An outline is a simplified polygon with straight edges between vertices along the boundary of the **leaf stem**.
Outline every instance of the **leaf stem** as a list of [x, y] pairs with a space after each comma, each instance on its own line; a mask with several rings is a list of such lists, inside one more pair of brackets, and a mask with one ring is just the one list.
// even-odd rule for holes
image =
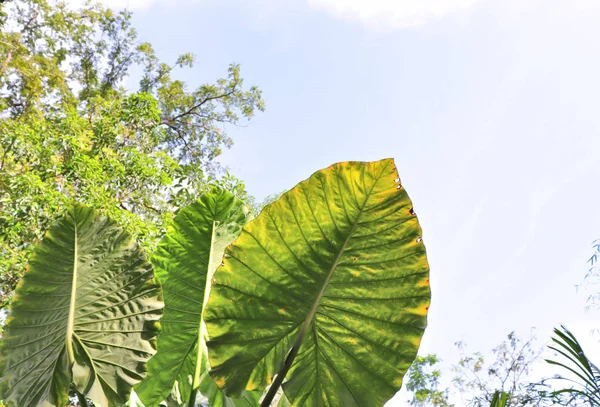
[[78, 399], [78, 403], [80, 407], [89, 407], [89, 405], [85, 396], [86, 395], [84, 395], [75, 389], [75, 393]]
[[192, 389], [188, 403], [188, 407], [194, 407], [196, 397], [200, 383], [200, 378], [202, 370], [202, 359], [204, 348], [205, 325], [204, 322], [204, 309], [206, 306], [208, 299], [212, 275], [210, 271], [213, 260], [213, 248], [216, 236], [216, 221], [213, 220], [212, 225], [212, 230], [208, 262], [207, 265], [208, 270], [207, 271], [204, 296], [197, 340], [197, 350], [195, 372], [192, 384]]
[[192, 388], [188, 402], [188, 407], [195, 407], [195, 401], [198, 390], [197, 386], [196, 388]]
[[305, 332], [301, 332], [301, 334], [292, 348], [286, 359], [283, 367], [280, 372], [276, 375], [275, 379], [261, 403], [261, 407], [269, 407], [278, 391], [281, 386], [284, 379], [292, 365], [294, 360], [298, 353], [301, 344], [305, 336]]
[[77, 221], [73, 216], [74, 228], [74, 240], [73, 271], [71, 293], [70, 303], [66, 336], [66, 348], [68, 356], [69, 368], [71, 368], [75, 361], [73, 346], [72, 342], [73, 338], [75, 306], [76, 299], [78, 264], [78, 244], [77, 240], [78, 236]]

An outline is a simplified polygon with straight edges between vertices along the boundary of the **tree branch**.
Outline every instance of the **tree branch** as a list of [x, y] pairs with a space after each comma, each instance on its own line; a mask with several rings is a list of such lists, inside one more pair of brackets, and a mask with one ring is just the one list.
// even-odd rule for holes
[[162, 213], [159, 209], [155, 208], [154, 207], [143, 202], [142, 201], [141, 205], [150, 210], [160, 215]]
[[171, 123], [181, 118], [189, 115], [209, 101], [215, 100], [230, 96], [235, 92], [237, 85], [232, 88], [230, 92], [214, 96], [209, 96], [203, 99], [202, 101], [188, 109], [188, 110], [174, 117], [170, 118], [165, 118], [161, 120], [160, 124], [164, 124]]
[[157, 82], [161, 80], [164, 76], [171, 72], [177, 65], [175, 64], [172, 66], [168, 67], [168, 69], [165, 69], [161, 72], [149, 83], [148, 88], [150, 89], [154, 87]]
[[164, 124], [176, 132], [178, 139], [180, 139], [184, 145], [191, 155], [196, 155], [193, 149], [190, 147], [185, 138], [182, 134], [180, 129], [173, 125], [172, 125], [170, 121], [164, 121], [166, 122], [161, 122], [161, 124]]
[[25, 23], [21, 31], [21, 33], [23, 33], [28, 30], [38, 28], [38, 26], [31, 26], [31, 23], [38, 18], [39, 11], [37, 8], [33, 13], [32, 17]]
[[0, 75], [2, 75], [6, 70], [8, 68], [8, 64], [9, 64], [12, 58], [12, 53], [9, 51], [7, 56], [5, 60], [2, 64], [2, 66], [0, 69]]
[[231, 124], [238, 127], [248, 127], [244, 125], [240, 125], [231, 119], [228, 119], [220, 117], [221, 116], [212, 117], [208, 115], [203, 115], [199, 113], [195, 112], [192, 112], [191, 114], [201, 119], [207, 119], [221, 123], [224, 123]]

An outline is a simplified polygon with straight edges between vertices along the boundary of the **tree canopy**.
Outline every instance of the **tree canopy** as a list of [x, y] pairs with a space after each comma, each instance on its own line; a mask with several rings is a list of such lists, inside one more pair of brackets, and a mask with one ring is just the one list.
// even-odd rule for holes
[[[175, 76], [177, 69], [194, 66], [194, 56], [186, 52], [170, 65], [161, 61], [149, 43], [140, 41], [127, 11], [116, 12], [99, 4], [87, 3], [78, 10], [53, 0], [17, 0], [0, 5], [0, 307], [6, 306], [22, 274], [31, 245], [39, 240], [51, 221], [73, 200], [88, 204], [118, 221], [146, 247], [153, 247], [175, 210], [195, 200], [208, 184], [220, 178], [224, 171], [216, 158], [234, 142], [224, 129], [227, 124], [237, 125], [265, 108], [260, 91], [256, 86], [244, 87], [239, 65], [230, 65], [225, 78], [192, 89]], [[249, 198], [242, 182], [230, 175], [219, 181], [241, 198]]]
[[455, 407], [449, 401], [449, 389], [440, 389], [440, 382], [441, 372], [437, 366], [441, 360], [434, 354], [429, 354], [425, 356], [417, 356], [410, 368], [408, 372], [408, 380], [406, 384], [406, 388], [412, 395], [409, 405], [415, 407], [425, 407], [429, 406], [440, 407]]
[[528, 338], [520, 338], [512, 331], [504, 341], [492, 350], [493, 359], [491, 363], [485, 360], [484, 356], [478, 352], [468, 355], [463, 354], [464, 344], [460, 342], [456, 343], [462, 354], [458, 364], [453, 369], [455, 374], [453, 382], [463, 399], [467, 400], [469, 406], [489, 406], [497, 392], [508, 394], [505, 406], [540, 406], [544, 405], [538, 398], [536, 393], [532, 392], [527, 377], [531, 370], [532, 366], [540, 357], [542, 349], [535, 347], [536, 336], [533, 332]]
[[[522, 338], [511, 332], [504, 341], [491, 350], [490, 354], [486, 356], [479, 352], [465, 354], [465, 344], [461, 342], [456, 343], [461, 355], [458, 363], [452, 366], [451, 388], [443, 387], [441, 360], [434, 354], [417, 356], [408, 373], [407, 389], [411, 396], [410, 405], [421, 407], [431, 406], [448, 407], [454, 406], [451, 402], [460, 400], [459, 405], [478, 407], [488, 407], [492, 405], [541, 407], [554, 405], [555, 398], [550, 395], [551, 391], [529, 378], [533, 367], [540, 359], [542, 349], [537, 348], [535, 334]], [[499, 404], [492, 404], [496, 398]]]

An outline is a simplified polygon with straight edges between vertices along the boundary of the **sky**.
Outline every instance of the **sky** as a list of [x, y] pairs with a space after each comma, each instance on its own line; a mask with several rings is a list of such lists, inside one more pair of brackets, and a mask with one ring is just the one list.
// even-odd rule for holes
[[[524, 337], [536, 326], [540, 346], [550, 338], [552, 328], [565, 323], [579, 338], [590, 355], [600, 361], [598, 341], [588, 331], [600, 325], [600, 313], [585, 312], [586, 289], [576, 289], [587, 270], [592, 241], [600, 237], [599, 181], [600, 177], [600, 77], [600, 2], [593, 0], [177, 0], [169, 1], [105, 0], [112, 7], [128, 6], [134, 13], [133, 22], [142, 40], [151, 42], [162, 60], [172, 61], [184, 51], [196, 54], [197, 66], [176, 73], [194, 87], [225, 75], [229, 62], [240, 63], [246, 85], [256, 84], [262, 89], [267, 108], [242, 128], [227, 128], [236, 144], [221, 157], [232, 173], [244, 180], [250, 193], [259, 199], [289, 188], [316, 171], [338, 161], [368, 161], [393, 157], [422, 226], [431, 269], [432, 303], [420, 353], [436, 352], [448, 365], [457, 361], [456, 341], [467, 342], [469, 351], [488, 351], [513, 331]], [[388, 403], [389, 407], [406, 405], [406, 395], [400, 394]]]

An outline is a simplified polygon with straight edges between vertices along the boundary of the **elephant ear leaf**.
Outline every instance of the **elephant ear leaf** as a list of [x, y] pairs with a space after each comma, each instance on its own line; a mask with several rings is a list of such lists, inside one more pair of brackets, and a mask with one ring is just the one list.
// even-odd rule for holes
[[256, 219], [245, 226], [240, 236], [225, 252], [223, 265], [216, 271], [205, 315], [209, 339], [208, 346], [211, 371], [216, 383], [228, 394], [238, 394], [243, 390], [260, 390], [273, 383], [262, 404], [268, 404], [285, 378], [283, 389], [288, 401], [295, 406], [381, 406], [399, 390], [405, 373], [415, 358], [425, 326], [430, 299], [429, 270], [421, 229], [409, 198], [399, 180], [393, 159], [374, 162], [351, 162], [339, 163], [317, 172], [266, 207]]
[[43, 405], [62, 407], [68, 404], [68, 394], [72, 382], [77, 391], [103, 406], [117, 406], [125, 403], [133, 386], [144, 377], [147, 362], [155, 352], [155, 338], [163, 305], [160, 287], [152, 281], [152, 268], [141, 247], [116, 223], [84, 206], [76, 204], [50, 229], [29, 260], [28, 270], [18, 285], [7, 321], [2, 343], [0, 361], [0, 397], [9, 406], [17, 407]]
[[208, 368], [206, 355], [205, 332], [202, 316], [205, 301], [208, 296], [212, 274], [221, 263], [224, 250], [238, 235], [250, 216], [248, 209], [243, 202], [227, 191], [215, 187], [193, 204], [180, 211], [151, 259], [164, 292], [165, 304], [164, 316], [161, 321], [162, 330], [158, 338], [158, 352], [150, 362], [148, 377], [135, 389], [141, 399], [147, 406], [154, 406], [167, 397], [172, 388], [177, 384], [183, 401], [194, 403], [198, 390], [215, 407], [232, 405], [251, 406], [243, 398], [236, 400], [225, 396], [207, 374]]
[[204, 343], [203, 362], [205, 365], [200, 380], [199, 390], [201, 394], [199, 398], [204, 401], [204, 405], [212, 407], [254, 407], [259, 405], [259, 401], [263, 393], [260, 391], [243, 391], [240, 397], [229, 397], [218, 387], [209, 373], [210, 369], [207, 356], [206, 343]]

